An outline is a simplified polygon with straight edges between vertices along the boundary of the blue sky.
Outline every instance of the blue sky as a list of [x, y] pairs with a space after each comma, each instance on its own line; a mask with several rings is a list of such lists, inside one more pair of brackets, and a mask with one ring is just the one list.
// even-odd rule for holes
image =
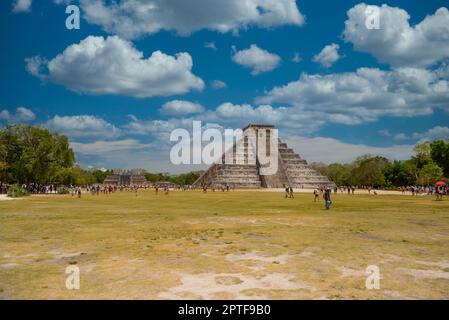
[[[410, 156], [414, 143], [424, 140], [449, 137], [449, 15], [447, 1], [371, 1], [366, 4], [380, 6], [380, 30], [368, 30], [363, 24], [366, 18], [365, 5], [357, 1], [266, 1], [252, 0], [247, 8], [237, 1], [134, 0], [134, 7], [122, 0], [115, 6], [109, 1], [90, 0], [72, 1], [38, 1], [20, 0], [0, 2], [1, 71], [0, 126], [16, 122], [39, 124], [68, 135], [81, 165], [96, 167], [141, 167], [156, 171], [185, 171], [191, 168], [179, 168], [169, 165], [170, 131], [178, 127], [188, 127], [193, 118], [225, 127], [239, 128], [250, 122], [272, 123], [279, 127], [281, 136], [308, 161], [347, 162], [364, 153], [381, 154], [391, 158], [402, 159]], [[65, 26], [67, 3], [78, 5], [81, 12], [81, 29], [69, 31]], [[214, 88], [214, 81], [219, 81], [224, 87]], [[301, 61], [292, 61], [297, 54]], [[159, 57], [151, 54], [160, 50]]]

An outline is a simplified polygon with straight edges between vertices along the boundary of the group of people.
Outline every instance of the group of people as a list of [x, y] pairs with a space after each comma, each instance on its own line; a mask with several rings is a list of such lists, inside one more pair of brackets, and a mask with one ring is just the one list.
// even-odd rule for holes
[[285, 196], [285, 198], [289, 198], [293, 199], [294, 198], [294, 194], [293, 189], [291, 186], [287, 187], [286, 188], [284, 184], [285, 192], [284, 198]]
[[210, 189], [209, 188], [213, 191], [211, 192], [215, 192], [217, 188], [218, 189], [222, 191], [220, 192], [228, 192], [232, 190], [233, 192], [235, 189], [235, 187], [233, 185], [231, 188], [231, 186], [227, 184], [223, 184], [218, 187], [212, 186], [213, 187], [206, 186], [208, 185], [203, 185], [202, 187], [203, 193], [208, 193], [206, 192]]
[[322, 194], [324, 199], [325, 205], [326, 210], [329, 210], [332, 203], [331, 198], [331, 190], [330, 188], [326, 188], [322, 187], [324, 188], [314, 189], [313, 193], [314, 197], [314, 202], [317, 202], [319, 198], [320, 194]]
[[433, 185], [425, 187], [423, 186], [414, 186], [402, 187], [401, 190], [402, 194], [406, 194], [404, 193], [409, 192], [413, 195], [411, 196], [426, 195], [436, 195], [437, 199], [442, 198], [443, 195], [449, 195], [449, 187], [446, 185], [431, 186]]

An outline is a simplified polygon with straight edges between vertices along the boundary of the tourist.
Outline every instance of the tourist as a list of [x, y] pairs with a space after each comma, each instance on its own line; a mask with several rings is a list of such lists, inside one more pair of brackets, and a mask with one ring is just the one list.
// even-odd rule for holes
[[314, 202], [317, 202], [320, 193], [318, 189], [314, 189], [313, 193], [314, 195]]
[[435, 190], [436, 194], [436, 200], [438, 201], [442, 201], [443, 199], [443, 197], [444, 191], [442, 186], [437, 186]]
[[326, 191], [325, 191], [323, 196], [325, 203], [326, 210], [329, 210], [332, 203], [330, 194], [331, 192], [331, 190], [330, 189], [326, 189]]

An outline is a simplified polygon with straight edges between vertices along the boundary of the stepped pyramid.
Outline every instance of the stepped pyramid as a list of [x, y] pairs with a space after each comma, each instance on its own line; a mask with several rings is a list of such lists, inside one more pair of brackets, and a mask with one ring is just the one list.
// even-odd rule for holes
[[[237, 188], [282, 188], [288, 186], [295, 188], [335, 187], [334, 183], [329, 181], [329, 179], [310, 167], [303, 159], [277, 137], [277, 133], [274, 126], [268, 125], [260, 125], [250, 124], [243, 129], [243, 138], [238, 142], [234, 143], [233, 147], [226, 151], [217, 163], [213, 165], [195, 182], [193, 186], [199, 188], [206, 185], [210, 188], [219, 188], [224, 185]], [[277, 169], [274, 173], [266, 174], [266, 167], [272, 163], [266, 163], [265, 159], [260, 159], [259, 154], [273, 155], [272, 159], [277, 159]], [[259, 149], [265, 140], [265, 149], [260, 153]], [[272, 149], [273, 142], [275, 144]]]

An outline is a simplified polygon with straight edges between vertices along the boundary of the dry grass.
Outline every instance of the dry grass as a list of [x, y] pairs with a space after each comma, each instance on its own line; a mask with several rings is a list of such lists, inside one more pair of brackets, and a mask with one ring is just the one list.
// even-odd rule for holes
[[[322, 203], [313, 203], [313, 195], [297, 194], [295, 199], [282, 199], [282, 193], [234, 192], [225, 193], [173, 192], [168, 196], [145, 191], [136, 198], [133, 193], [119, 193], [108, 196], [85, 195], [80, 200], [69, 196], [29, 197], [19, 201], [0, 201], [0, 299], [51, 299], [163, 299], [167, 298], [222, 299], [244, 298], [293, 299], [416, 299], [449, 299], [449, 201], [437, 202], [431, 197], [342, 195], [335, 196], [332, 211], [324, 211]], [[68, 291], [65, 287], [65, 267], [74, 263], [81, 269], [81, 290]], [[366, 290], [365, 283], [367, 265], [379, 265], [381, 277], [381, 290]]]

